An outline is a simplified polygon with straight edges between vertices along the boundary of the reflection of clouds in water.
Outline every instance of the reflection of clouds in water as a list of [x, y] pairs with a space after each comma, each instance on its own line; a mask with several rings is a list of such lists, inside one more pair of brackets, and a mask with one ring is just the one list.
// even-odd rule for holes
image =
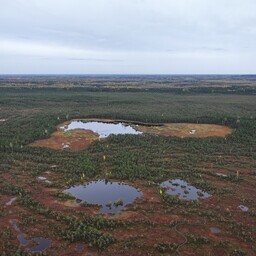
[[12, 198], [5, 204], [8, 206], [12, 205], [12, 203], [18, 198], [15, 197], [13, 198]]
[[38, 179], [38, 180], [46, 183], [51, 184], [52, 182], [47, 179], [47, 178], [43, 176], [39, 176]]
[[118, 182], [109, 182], [106, 180], [100, 180], [96, 181], [91, 181], [84, 185], [75, 186], [68, 189], [63, 192], [66, 193], [70, 193], [75, 197], [79, 199], [88, 203], [100, 205], [102, 206], [98, 213], [115, 213], [121, 211], [126, 205], [131, 204], [133, 200], [142, 195], [142, 192], [135, 188], [126, 184]]
[[[28, 249], [29, 252], [40, 252], [46, 250], [51, 244], [51, 240], [47, 238], [40, 237], [30, 238], [32, 239], [27, 239], [25, 234], [23, 233], [21, 233], [17, 235], [17, 239], [19, 240], [21, 246], [27, 246], [33, 241], [37, 243], [37, 244]], [[17, 224], [16, 220], [11, 220], [10, 222], [15, 231], [21, 232], [21, 231]]]
[[238, 207], [244, 212], [246, 212], [250, 209], [249, 208], [243, 205], [239, 205]]
[[215, 234], [222, 232], [221, 231], [219, 228], [213, 227], [209, 229], [211, 230], [211, 232]]
[[46, 238], [39, 237], [37, 238], [32, 238], [31, 240], [36, 242], [38, 244], [29, 249], [30, 252], [40, 252], [48, 248], [51, 244], [51, 240]]
[[135, 130], [132, 126], [124, 124], [125, 123], [116, 123], [118, 124], [113, 123], [95, 122], [94, 122], [73, 121], [70, 124], [63, 127], [62, 128], [65, 132], [68, 131], [76, 129], [81, 129], [90, 130], [96, 133], [98, 133], [100, 138], [105, 138], [112, 134], [133, 134], [137, 135], [138, 134], [142, 134], [142, 132], [138, 131]]
[[186, 182], [182, 180], [178, 179], [173, 180], [167, 181], [161, 183], [160, 186], [166, 188], [167, 190], [167, 194], [174, 195], [179, 195], [177, 196], [181, 199], [190, 199], [207, 198], [210, 196], [209, 194], [195, 187], [190, 185]]

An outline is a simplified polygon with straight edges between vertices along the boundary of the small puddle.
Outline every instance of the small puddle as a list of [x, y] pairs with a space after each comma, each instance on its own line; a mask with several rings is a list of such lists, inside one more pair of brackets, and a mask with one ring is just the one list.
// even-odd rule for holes
[[211, 233], [212, 233], [216, 234], [221, 232], [221, 230], [220, 229], [215, 227], [211, 227], [210, 229]]
[[243, 212], [247, 212], [249, 209], [249, 208], [243, 205], [239, 205], [238, 208], [240, 208]]
[[47, 178], [43, 176], [39, 176], [38, 179], [42, 181], [45, 181]]
[[18, 226], [17, 227], [17, 223], [16, 220], [10, 220], [10, 223], [15, 231], [19, 231], [20, 233], [20, 230]]
[[75, 248], [76, 252], [81, 253], [84, 249], [85, 248], [83, 244], [77, 244]]
[[27, 239], [26, 240], [25, 234], [21, 233], [22, 234], [17, 235], [17, 239], [19, 240], [21, 246], [26, 246], [32, 241]]
[[70, 148], [70, 142], [65, 142], [67, 143], [62, 143], [62, 149], [66, 149]]
[[39, 180], [49, 184], [53, 183], [47, 179], [47, 178], [43, 176], [39, 176], [38, 179]]
[[7, 206], [13, 205], [11, 204], [18, 198], [15, 197], [13, 198], [12, 198], [6, 203], [6, 207]]
[[200, 198], [208, 198], [210, 195], [208, 193], [196, 188], [196, 187], [190, 185], [186, 182], [182, 180], [178, 179], [176, 179], [167, 181], [161, 183], [160, 186], [167, 189], [167, 194], [174, 195], [179, 195], [177, 196], [181, 199], [190, 199], [194, 200]]
[[225, 178], [227, 177], [227, 175], [222, 173], [216, 173], [216, 175], [220, 177]]
[[100, 122], [92, 121], [88, 122], [78, 121], [73, 121], [69, 124], [62, 127], [61, 127], [65, 132], [76, 129], [81, 129], [90, 130], [94, 132], [95, 133], [99, 134], [99, 138], [105, 138], [109, 136], [111, 134], [116, 134], [114, 135], [121, 134], [133, 134], [138, 135], [136, 134], [140, 134], [144, 133], [136, 130], [131, 126], [124, 123], [112, 123]]
[[[51, 240], [47, 238], [37, 237], [29, 239], [26, 238], [26, 234], [22, 233], [19, 233], [17, 236], [18, 241], [19, 239], [20, 246], [22, 246], [27, 247], [30, 243], [34, 241], [37, 244], [28, 249], [29, 252], [40, 252], [47, 249], [51, 244]], [[18, 232], [21, 232], [20, 228], [17, 225], [17, 221], [15, 220], [10, 220], [10, 222], [14, 230]]]
[[195, 134], [196, 132], [196, 130], [192, 129], [194, 130], [189, 131], [189, 134]]
[[29, 252], [39, 252], [43, 251], [48, 248], [51, 244], [51, 240], [46, 238], [39, 237], [37, 238], [32, 238], [31, 241], [33, 241], [37, 243], [38, 244], [29, 249]]
[[138, 197], [142, 195], [141, 191], [129, 185], [119, 182], [112, 182], [105, 180], [100, 180], [96, 181], [92, 181], [84, 185], [80, 185], [72, 187], [64, 191], [64, 193], [69, 193], [76, 198], [91, 204], [94, 204], [102, 206], [98, 212], [104, 214], [111, 213], [116, 213], [124, 209], [127, 205], [131, 203]]

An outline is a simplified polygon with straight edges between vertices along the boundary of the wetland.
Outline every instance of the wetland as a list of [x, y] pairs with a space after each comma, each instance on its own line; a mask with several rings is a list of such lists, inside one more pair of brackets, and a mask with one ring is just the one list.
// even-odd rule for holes
[[93, 141], [107, 138], [110, 135], [123, 135], [127, 134], [136, 135], [142, 135], [146, 133], [154, 135], [173, 136], [182, 138], [191, 137], [197, 138], [198, 137], [224, 137], [232, 133], [232, 129], [222, 125], [186, 123], [161, 123], [157, 124], [151, 123], [138, 123], [134, 121], [124, 121], [100, 119], [94, 121], [90, 119], [86, 119], [82, 120], [74, 120], [65, 122], [57, 127], [58, 131], [53, 133], [49, 138], [33, 142], [30, 146], [38, 146], [47, 147], [55, 149], [64, 149], [74, 151], [81, 150], [87, 148]]
[[84, 185], [78, 185], [65, 190], [64, 193], [68, 193], [75, 197], [75, 198], [87, 203], [92, 204], [101, 205], [99, 212], [104, 214], [109, 213], [116, 213], [124, 209], [126, 205], [131, 204], [133, 200], [140, 196], [142, 193], [137, 189], [124, 183], [105, 180], [99, 180], [95, 181], [91, 181]]
[[256, 227], [256, 168], [256, 89], [254, 76], [189, 76], [183, 77], [161, 76], [109, 77], [7, 77], [0, 79], [0, 232], [0, 255], [26, 256], [31, 255], [154, 255], [255, 255]]

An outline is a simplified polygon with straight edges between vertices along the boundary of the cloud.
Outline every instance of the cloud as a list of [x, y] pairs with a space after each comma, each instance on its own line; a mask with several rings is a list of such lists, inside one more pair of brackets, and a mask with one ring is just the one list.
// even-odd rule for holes
[[[89, 70], [96, 73], [145, 72], [157, 73], [168, 72], [172, 73], [201, 72], [211, 73], [240, 72], [236, 63], [238, 59], [241, 65], [240, 70], [249, 72], [256, 71], [254, 58], [256, 50], [256, 2], [252, 0], [159, 0], [131, 0], [127, 1], [111, 0], [43, 0], [14, 0], [1, 2], [0, 17], [0, 64], [11, 62], [6, 72], [15, 72], [17, 65], [12, 61], [15, 56], [22, 62], [22, 58], [27, 71], [32, 62], [28, 63], [26, 58], [33, 58], [34, 62], [42, 60], [47, 61], [56, 73], [67, 72], [67, 68], [63, 69], [64, 61], [69, 66], [70, 62], [76, 62], [78, 69], [84, 72], [83, 63], [87, 61], [91, 63]], [[40, 70], [40, 63], [36, 63], [38, 72], [46, 72], [44, 67]], [[204, 61], [204, 65], [198, 64]], [[180, 67], [173, 63], [179, 63]], [[104, 69], [102, 63], [106, 64]]]

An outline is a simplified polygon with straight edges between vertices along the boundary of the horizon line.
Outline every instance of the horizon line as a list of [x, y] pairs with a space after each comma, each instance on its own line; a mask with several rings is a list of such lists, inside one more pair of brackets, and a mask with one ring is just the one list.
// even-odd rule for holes
[[255, 76], [256, 74], [256, 73], [204, 73], [181, 73], [177, 74], [165, 73], [151, 73], [153, 74], [145, 73], [137, 73], [139, 74], [133, 73], [111, 73], [113, 74], [107, 73], [99, 73], [95, 74], [85, 73], [87, 74], [80, 73], [82, 74], [76, 73], [37, 73], [33, 74], [27, 73], [7, 73], [3, 74], [0, 74], [0, 76], [211, 76], [209, 75], [216, 76]]

